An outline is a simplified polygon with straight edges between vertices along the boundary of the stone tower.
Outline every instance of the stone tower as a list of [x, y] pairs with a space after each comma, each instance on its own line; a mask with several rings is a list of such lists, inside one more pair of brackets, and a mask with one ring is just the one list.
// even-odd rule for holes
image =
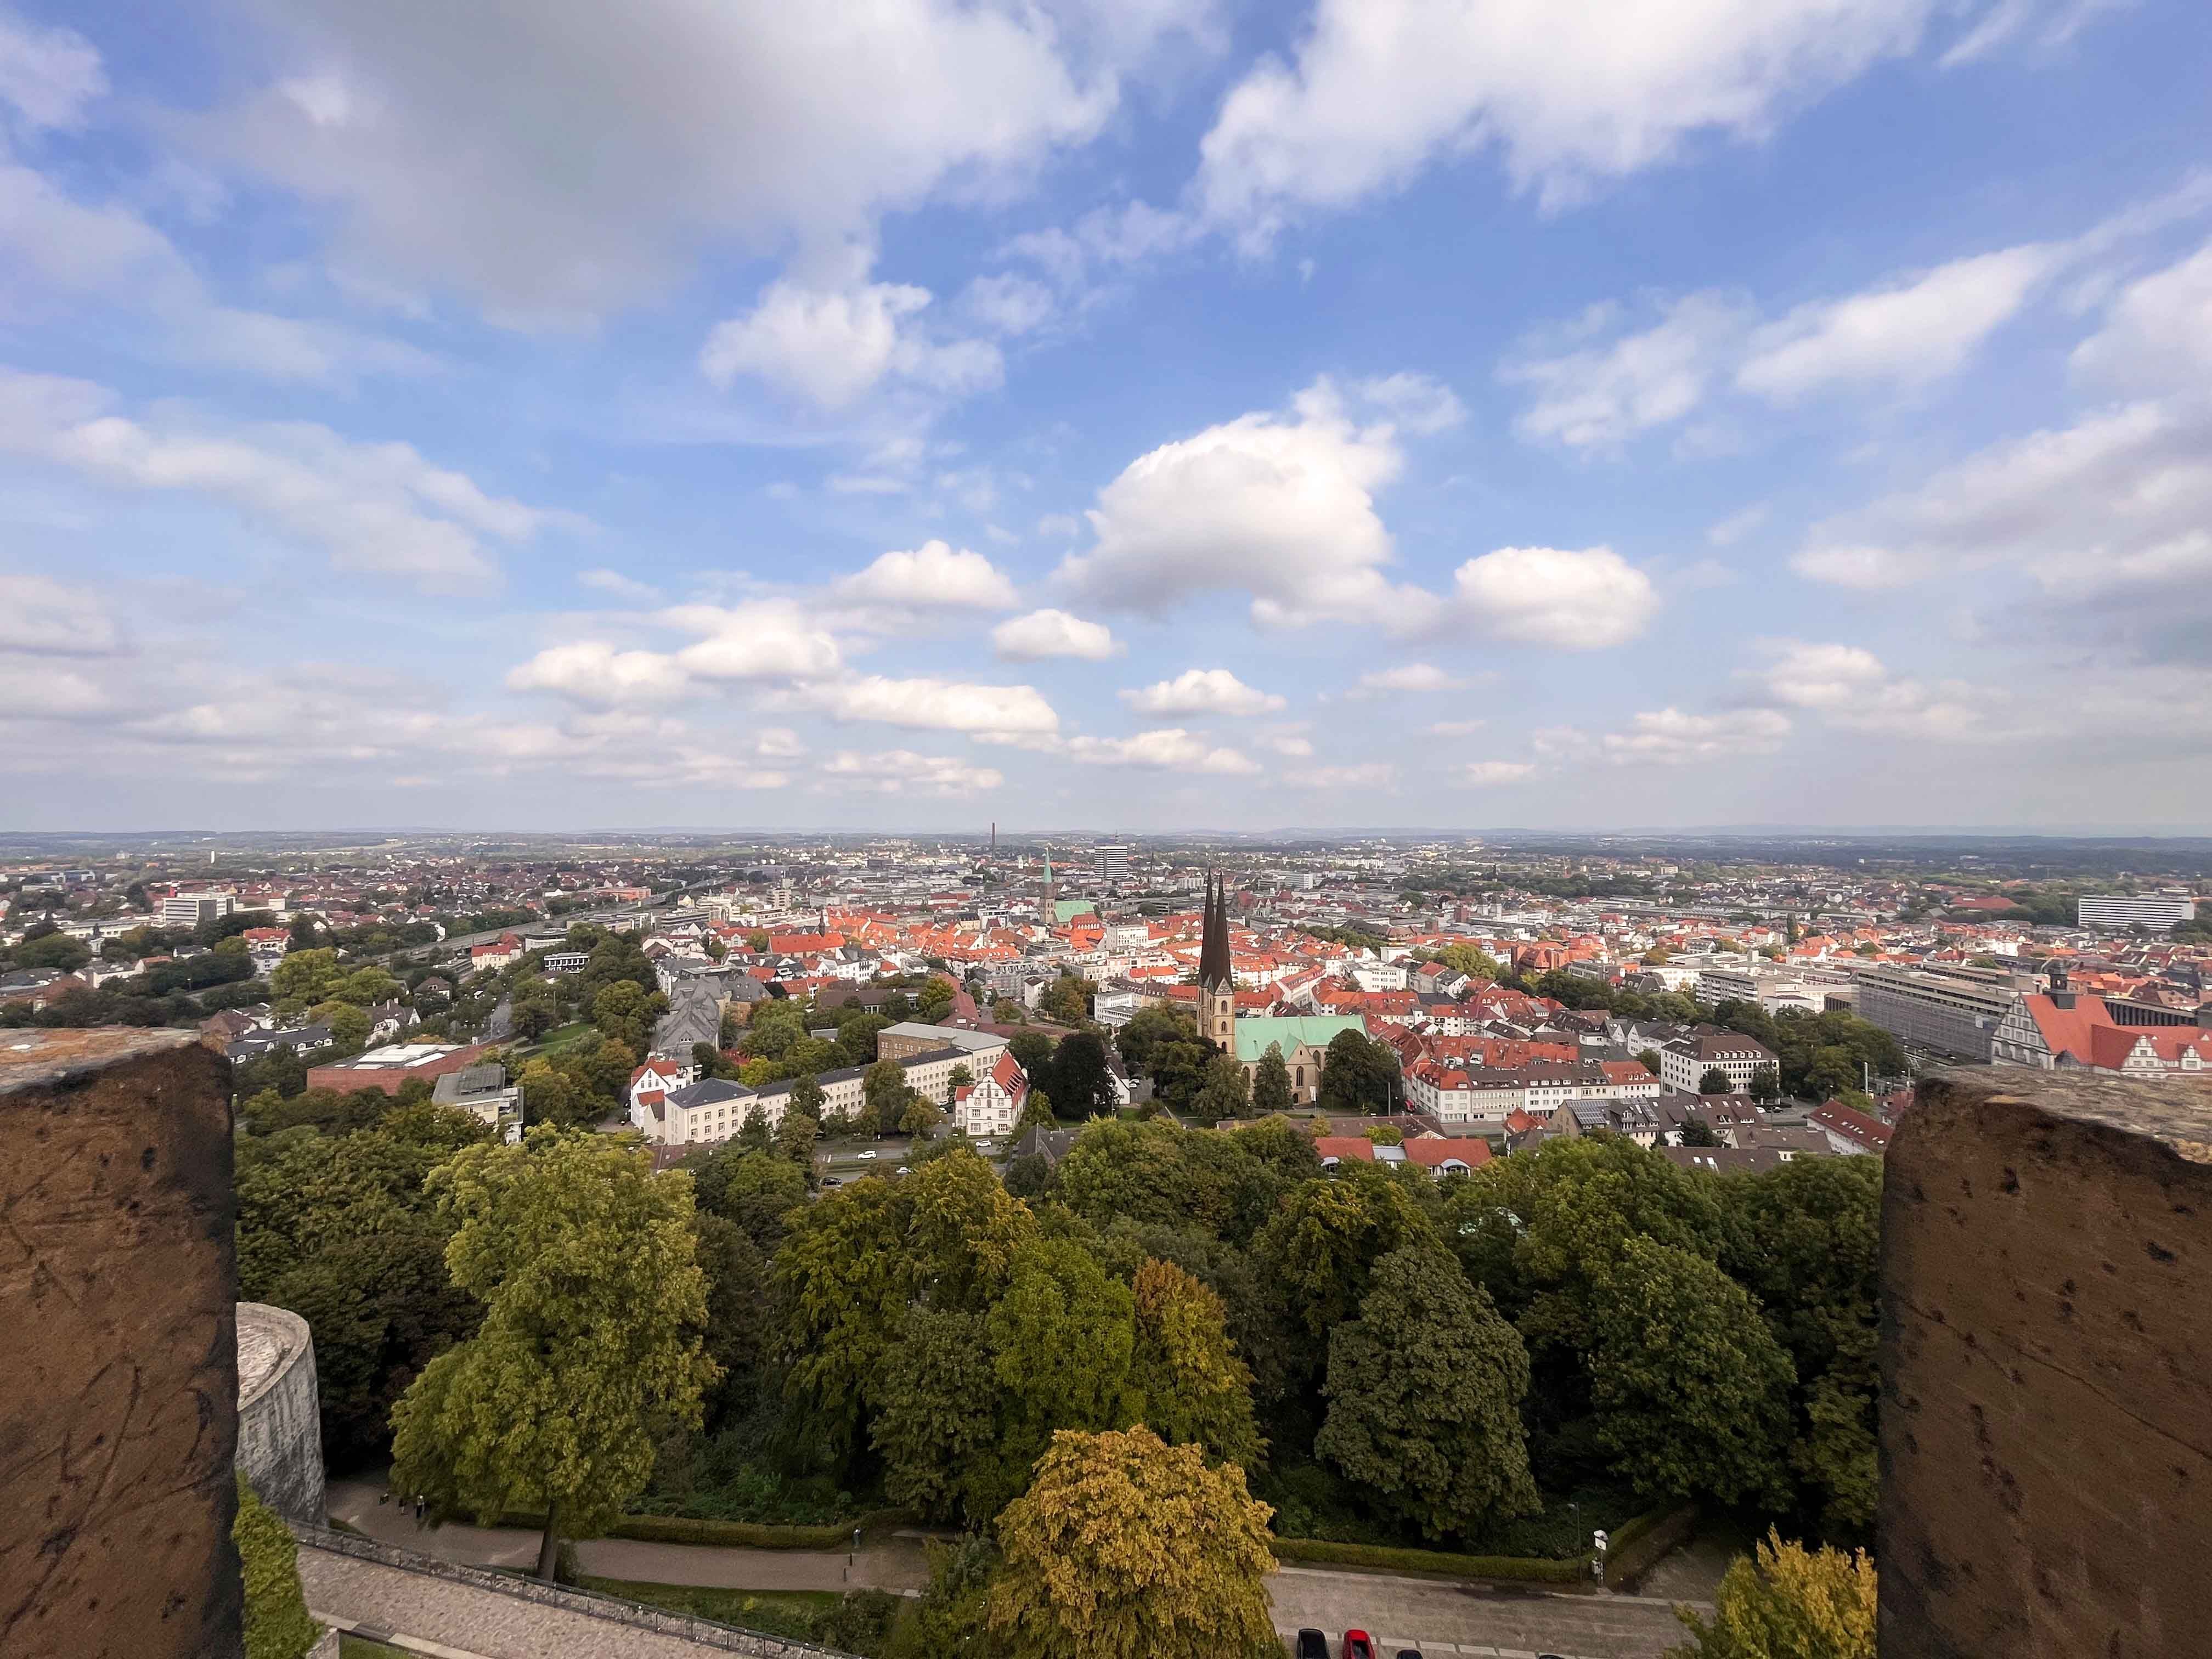
[[1229, 939], [1225, 877], [1209, 876], [1202, 923], [1201, 951], [1199, 967], [1201, 1035], [1226, 1054], [1234, 1052], [1235, 991]]

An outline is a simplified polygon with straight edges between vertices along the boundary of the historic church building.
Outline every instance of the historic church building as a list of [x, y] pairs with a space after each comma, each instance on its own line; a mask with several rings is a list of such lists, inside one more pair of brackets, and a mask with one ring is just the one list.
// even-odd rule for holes
[[1224, 1052], [1233, 1052], [1235, 1045], [1236, 1000], [1228, 923], [1225, 876], [1208, 876], [1203, 919], [1198, 979], [1200, 993], [1200, 1034]]
[[1302, 1105], [1316, 1102], [1328, 1043], [1344, 1030], [1365, 1031], [1365, 1021], [1360, 1015], [1237, 1018], [1229, 930], [1226, 878], [1209, 878], [1203, 918], [1199, 970], [1200, 1034], [1223, 1052], [1237, 1057], [1252, 1079], [1270, 1048], [1281, 1056], [1289, 1073], [1294, 1101]]

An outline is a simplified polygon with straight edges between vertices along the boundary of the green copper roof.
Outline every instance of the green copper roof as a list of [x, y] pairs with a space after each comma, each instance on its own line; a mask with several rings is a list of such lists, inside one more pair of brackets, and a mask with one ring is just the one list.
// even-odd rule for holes
[[1286, 1060], [1300, 1044], [1323, 1049], [1334, 1036], [1346, 1030], [1365, 1031], [1364, 1019], [1358, 1015], [1243, 1018], [1235, 1020], [1233, 1029], [1237, 1059], [1241, 1062], [1254, 1062], [1262, 1058], [1270, 1044], [1279, 1045]]
[[1079, 915], [1096, 913], [1095, 901], [1085, 899], [1060, 899], [1054, 902], [1055, 921], [1064, 924]]

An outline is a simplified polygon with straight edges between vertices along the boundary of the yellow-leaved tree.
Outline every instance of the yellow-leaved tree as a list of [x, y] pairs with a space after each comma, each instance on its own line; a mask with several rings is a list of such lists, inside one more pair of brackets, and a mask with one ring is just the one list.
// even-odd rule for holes
[[1249, 1497], [1243, 1471], [1232, 1463], [1210, 1467], [1198, 1445], [1170, 1446], [1142, 1425], [1122, 1431], [1060, 1431], [1038, 1462], [1030, 1491], [1006, 1506], [997, 1523], [1006, 1561], [988, 1595], [988, 1626], [1014, 1659], [1252, 1659], [1282, 1650], [1273, 1626], [1264, 1578], [1274, 1564], [1268, 1543], [1269, 1507]]
[[1669, 1659], [1875, 1659], [1876, 1573], [1874, 1565], [1863, 1551], [1846, 1553], [1826, 1546], [1811, 1552], [1770, 1530], [1768, 1539], [1730, 1566], [1717, 1594], [1715, 1615], [1711, 1625], [1686, 1608], [1676, 1611], [1692, 1634], [1691, 1642], [1670, 1650]]

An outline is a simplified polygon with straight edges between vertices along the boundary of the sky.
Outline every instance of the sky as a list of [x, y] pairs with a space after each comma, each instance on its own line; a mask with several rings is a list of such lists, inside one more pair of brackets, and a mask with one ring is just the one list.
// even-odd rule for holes
[[253, 0], [108, 8], [0, 2], [0, 828], [1090, 829], [1919, 824], [2212, 827], [2212, 33], [2199, 0], [1031, 0], [1031, 3]]

